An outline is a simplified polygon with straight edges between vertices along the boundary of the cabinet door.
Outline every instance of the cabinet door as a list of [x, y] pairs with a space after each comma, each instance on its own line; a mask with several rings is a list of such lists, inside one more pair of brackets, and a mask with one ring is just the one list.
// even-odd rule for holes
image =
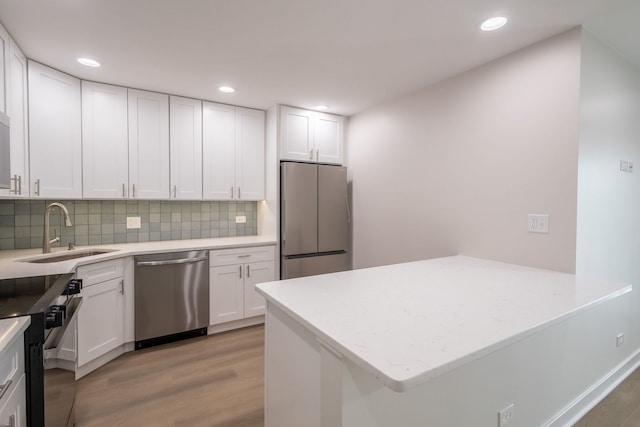
[[117, 278], [89, 286], [84, 287], [81, 293], [83, 301], [77, 316], [77, 326], [78, 334], [77, 343], [78, 347], [77, 362], [78, 366], [82, 366], [116, 348], [124, 343], [124, 301], [123, 292], [124, 282], [122, 278]]
[[281, 155], [281, 160], [288, 160], [311, 161], [315, 159], [314, 155], [312, 137], [312, 120], [313, 112], [305, 110], [288, 107], [281, 107], [281, 133], [280, 137]]
[[203, 198], [217, 200], [234, 200], [237, 196], [235, 186], [235, 107], [227, 105], [203, 102]]
[[263, 111], [236, 107], [235, 121], [236, 147], [236, 176], [237, 198], [243, 200], [263, 200], [265, 193], [265, 115]]
[[128, 89], [129, 141], [129, 197], [139, 199], [168, 199], [170, 182], [169, 165], [169, 104], [168, 95], [157, 93]]
[[210, 268], [210, 322], [212, 325], [240, 319], [243, 318], [244, 305], [243, 274], [243, 265], [228, 265]]
[[128, 177], [128, 139], [127, 116], [127, 88], [83, 81], [82, 86], [82, 116], [83, 198], [101, 198], [114, 199], [127, 197]]
[[8, 114], [8, 97], [9, 97], [7, 88], [9, 87], [8, 83], [9, 74], [10, 38], [6, 30], [0, 25], [0, 112]]
[[32, 61], [28, 61], [28, 76], [29, 94], [28, 98], [31, 196], [42, 198], [82, 198], [81, 116], [81, 97], [80, 80]]
[[10, 385], [12, 391], [1, 400], [5, 403], [0, 404], [0, 425], [4, 426], [19, 427], [26, 427], [26, 393], [25, 374], [22, 374], [17, 382]]
[[171, 198], [181, 200], [202, 200], [202, 102], [198, 100], [170, 96], [170, 150]]
[[28, 138], [28, 115], [27, 92], [27, 60], [14, 41], [10, 39], [10, 53], [8, 63], [8, 114], [10, 118], [10, 146], [11, 166], [12, 186], [11, 190], [0, 190], [0, 195], [15, 197], [29, 197], [29, 191], [28, 175], [29, 167]]
[[251, 263], [244, 266], [245, 270], [244, 291], [244, 317], [251, 317], [265, 313], [265, 299], [255, 291], [255, 285], [259, 283], [269, 282], [275, 280], [275, 269], [273, 260], [268, 262]]
[[316, 160], [320, 163], [325, 163], [342, 164], [343, 160], [343, 147], [344, 119], [343, 117], [320, 113], [315, 113], [313, 127], [313, 139], [316, 152]]

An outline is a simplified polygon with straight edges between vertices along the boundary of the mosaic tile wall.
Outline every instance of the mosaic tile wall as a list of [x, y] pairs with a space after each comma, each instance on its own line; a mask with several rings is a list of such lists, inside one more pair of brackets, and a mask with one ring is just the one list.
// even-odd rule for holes
[[[63, 217], [59, 208], [53, 208], [50, 217], [50, 237], [61, 236], [61, 242], [52, 246], [66, 246], [70, 242], [77, 246], [154, 241], [253, 235], [257, 235], [257, 202], [223, 202], [147, 201], [86, 201], [82, 200], [72, 201], [66, 200], [61, 202], [69, 211], [73, 226], [68, 228], [63, 226]], [[36, 248], [42, 248], [44, 222], [43, 215], [46, 206], [54, 200], [0, 200], [0, 250]], [[141, 220], [141, 229], [126, 229], [126, 216], [139, 216]], [[235, 224], [235, 215], [246, 215], [246, 224]]]

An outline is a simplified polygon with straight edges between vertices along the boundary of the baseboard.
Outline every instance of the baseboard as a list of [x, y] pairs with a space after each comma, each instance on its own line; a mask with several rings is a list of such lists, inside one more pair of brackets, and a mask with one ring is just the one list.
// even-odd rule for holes
[[229, 322], [221, 324], [213, 325], [208, 326], [208, 334], [213, 334], [232, 330], [260, 324], [263, 324], [265, 320], [265, 316], [263, 315], [253, 317]]
[[568, 405], [559, 412], [552, 418], [543, 425], [546, 427], [565, 427], [572, 426], [581, 418], [602, 400], [637, 368], [640, 366], [640, 348], [634, 353], [589, 388]]

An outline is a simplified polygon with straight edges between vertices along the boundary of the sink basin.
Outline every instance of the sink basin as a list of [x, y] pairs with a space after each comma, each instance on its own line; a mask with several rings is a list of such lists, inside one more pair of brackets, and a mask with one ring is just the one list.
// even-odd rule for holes
[[21, 262], [34, 263], [51, 263], [65, 261], [80, 258], [103, 254], [111, 252], [117, 251], [117, 249], [88, 249], [84, 250], [70, 251], [46, 255], [39, 257], [20, 260]]

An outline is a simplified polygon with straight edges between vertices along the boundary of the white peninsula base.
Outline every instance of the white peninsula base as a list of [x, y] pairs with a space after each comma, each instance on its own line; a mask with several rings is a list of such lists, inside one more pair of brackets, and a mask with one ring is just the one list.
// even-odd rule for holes
[[[258, 291], [267, 298], [266, 335], [266, 427], [456, 426], [498, 427], [499, 412], [513, 404], [509, 426], [570, 426], [639, 364], [633, 296], [630, 285], [577, 278], [572, 275], [459, 256], [257, 285]], [[622, 345], [617, 345], [616, 337], [622, 333], [629, 339]]]

